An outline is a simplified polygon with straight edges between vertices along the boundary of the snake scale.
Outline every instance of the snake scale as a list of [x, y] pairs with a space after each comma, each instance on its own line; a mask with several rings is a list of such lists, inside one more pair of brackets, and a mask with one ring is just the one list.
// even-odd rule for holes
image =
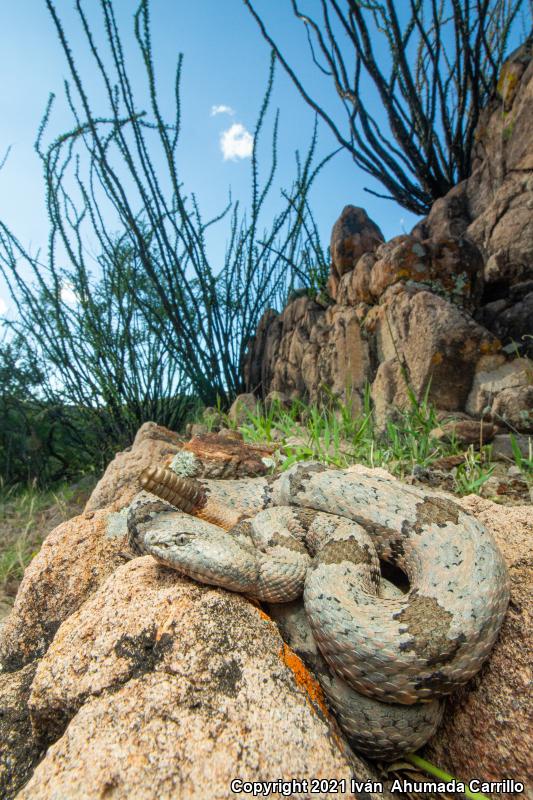
[[[411, 487], [373, 472], [327, 469], [319, 463], [300, 463], [276, 477], [239, 480], [198, 480], [182, 478], [169, 469], [151, 467], [141, 475], [142, 487], [186, 514], [168, 508], [140, 527], [132, 510], [128, 522], [132, 547], [196, 580], [246, 594], [275, 605], [303, 598], [305, 613], [325, 669], [319, 668], [319, 679], [340, 723], [355, 748], [374, 758], [393, 758], [422, 746], [434, 733], [443, 712], [440, 700], [477, 673], [493, 646], [508, 605], [509, 587], [505, 563], [490, 533], [451, 499]], [[380, 561], [394, 565], [407, 576], [409, 587], [405, 594], [381, 580]]]

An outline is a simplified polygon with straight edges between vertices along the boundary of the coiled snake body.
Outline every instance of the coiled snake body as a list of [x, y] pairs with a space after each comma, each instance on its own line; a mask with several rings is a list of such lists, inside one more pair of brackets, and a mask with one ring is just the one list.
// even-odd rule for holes
[[[134, 547], [201, 582], [222, 586], [271, 603], [289, 602], [303, 595], [305, 610], [315, 640], [331, 671], [322, 670], [321, 681], [342, 726], [356, 748], [373, 757], [392, 758], [421, 746], [434, 733], [441, 716], [441, 699], [475, 674], [493, 646], [507, 607], [509, 594], [507, 570], [495, 542], [484, 527], [452, 501], [374, 474], [326, 469], [318, 463], [299, 464], [274, 479], [259, 478], [237, 481], [198, 481], [180, 478], [169, 469], [150, 468], [140, 477], [144, 488], [190, 515], [172, 513], [158, 515], [159, 525], [144, 525], [141, 537], [134, 513], [128, 523]], [[382, 588], [379, 560], [391, 563], [407, 574], [409, 592], [395, 596]]]

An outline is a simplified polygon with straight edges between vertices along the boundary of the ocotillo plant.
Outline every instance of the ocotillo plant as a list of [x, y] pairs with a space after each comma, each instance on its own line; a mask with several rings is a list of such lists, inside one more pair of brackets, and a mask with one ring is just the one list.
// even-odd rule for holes
[[[151, 418], [175, 428], [187, 409], [186, 395], [211, 405], [218, 397], [224, 402], [243, 389], [241, 366], [246, 348], [265, 307], [282, 304], [292, 286], [326, 274], [326, 260], [308, 202], [309, 189], [326, 159], [316, 163], [316, 126], [305, 159], [297, 157], [294, 181], [281, 195], [281, 209], [265, 225], [263, 221], [277, 175], [278, 115], [272, 125], [269, 166], [262, 180], [259, 173], [259, 153], [266, 127], [274, 77], [274, 58], [254, 133], [248, 212], [231, 200], [218, 216], [205, 222], [194, 193], [186, 193], [181, 181], [179, 156], [181, 55], [176, 68], [174, 117], [167, 123], [161, 110], [150, 39], [149, 3], [143, 0], [136, 11], [134, 32], [148, 85], [145, 110], [139, 110], [112, 4], [102, 0], [100, 7], [106, 33], [108, 58], [104, 60], [81, 1], [75, 5], [95, 67], [90, 81], [102, 80], [107, 106], [94, 112], [57, 10], [51, 0], [47, 3], [71, 73], [64, 92], [74, 119], [74, 128], [46, 143], [54, 103], [51, 96], [35, 146], [42, 162], [51, 230], [46, 254], [33, 256], [7, 227], [0, 222], [0, 265], [19, 313], [11, 325], [24, 336], [35, 360], [46, 368], [42, 390], [50, 400], [85, 408], [98, 419], [113, 442], [127, 440], [142, 421]], [[227, 247], [222, 264], [213, 265], [206, 242], [209, 226], [227, 223]]]
[[340, 116], [334, 113], [331, 106], [317, 101], [315, 91], [305, 86], [294, 64], [293, 54], [282, 51], [270, 32], [269, 11], [259, 14], [253, 0], [242, 0], [256, 21], [263, 36], [304, 99], [324, 121], [339, 142], [352, 156], [356, 164], [386, 188], [386, 196], [368, 188], [368, 192], [393, 199], [416, 214], [426, 214], [435, 200], [443, 196], [457, 183], [470, 175], [472, 146], [479, 116], [495, 89], [511, 33], [515, 31], [525, 39], [531, 30], [531, 0], [340, 0], [323, 0], [311, 5], [291, 0], [293, 14], [304, 25], [312, 60], [318, 71], [329, 80], [342, 109]]

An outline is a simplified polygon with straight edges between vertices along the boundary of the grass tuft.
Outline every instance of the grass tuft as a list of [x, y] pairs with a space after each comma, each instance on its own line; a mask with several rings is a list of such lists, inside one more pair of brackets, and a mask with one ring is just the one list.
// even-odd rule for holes
[[95, 478], [89, 477], [73, 485], [61, 484], [53, 489], [43, 490], [38, 488], [35, 481], [25, 486], [18, 485], [6, 486], [0, 478], [0, 619], [12, 603], [26, 567], [39, 550], [44, 539], [49, 532], [60, 523], [80, 512], [95, 482]]
[[[218, 421], [228, 427], [238, 428], [247, 443], [274, 443], [279, 447], [273, 461], [284, 471], [301, 460], [316, 460], [334, 467], [345, 468], [358, 463], [373, 468], [380, 466], [399, 478], [405, 478], [427, 468], [443, 457], [462, 455], [464, 461], [451, 471], [452, 490], [459, 495], [478, 494], [495, 471], [491, 445], [464, 447], [453, 436], [447, 441], [434, 435], [440, 424], [436, 408], [428, 401], [429, 387], [424, 397], [419, 402], [413, 394], [408, 410], [396, 410], [394, 418], [387, 421], [383, 430], [379, 430], [375, 424], [369, 386], [361, 399], [349, 396], [347, 401], [341, 401], [324, 388], [324, 401], [320, 404], [308, 404], [294, 399], [289, 409], [274, 401], [267, 410], [258, 405], [255, 412], [247, 411], [246, 423], [234, 424], [218, 409]], [[530, 486], [533, 482], [533, 462], [532, 441], [530, 437], [528, 458], [522, 454], [511, 433], [511, 441], [515, 463], [522, 477]]]
[[351, 398], [345, 403], [331, 396], [323, 406], [307, 405], [296, 399], [288, 410], [275, 401], [266, 412], [248, 412], [248, 421], [237, 427], [247, 442], [278, 443], [283, 470], [298, 461], [312, 459], [343, 469], [357, 462], [372, 467], [383, 467], [399, 477], [411, 474], [416, 466], [428, 466], [442, 456], [460, 452], [457, 444], [447, 444], [431, 435], [438, 424], [436, 412], [426, 399], [404, 411], [398, 411], [395, 419], [387, 422], [384, 431], [378, 431], [374, 422], [369, 389], [364, 394], [359, 413], [354, 415], [354, 402]]

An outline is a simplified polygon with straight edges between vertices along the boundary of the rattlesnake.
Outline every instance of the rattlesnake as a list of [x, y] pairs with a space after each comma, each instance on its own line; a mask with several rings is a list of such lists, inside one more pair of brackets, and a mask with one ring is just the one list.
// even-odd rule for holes
[[[318, 647], [330, 668], [321, 670], [320, 680], [346, 734], [357, 749], [372, 757], [391, 758], [420, 747], [435, 731], [443, 711], [440, 699], [474, 676], [491, 650], [507, 608], [509, 593], [506, 565], [490, 533], [451, 499], [410, 487], [376, 473], [327, 469], [319, 463], [298, 464], [277, 477], [219, 481], [182, 479], [169, 469], [149, 468], [140, 478], [145, 489], [186, 513], [164, 512], [141, 519], [130, 511], [130, 539], [134, 548], [203, 583], [221, 586], [272, 603], [285, 603], [303, 595], [305, 611]], [[381, 588], [380, 560], [394, 564], [408, 576], [409, 592], [395, 597]]]

